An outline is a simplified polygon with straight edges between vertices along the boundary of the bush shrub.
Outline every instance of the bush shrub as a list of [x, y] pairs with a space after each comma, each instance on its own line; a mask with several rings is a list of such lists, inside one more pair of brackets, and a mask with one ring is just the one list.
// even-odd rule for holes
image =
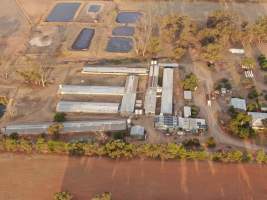
[[61, 112], [57, 112], [59, 113], [55, 113], [54, 118], [54, 122], [62, 122], [66, 121], [66, 114]]

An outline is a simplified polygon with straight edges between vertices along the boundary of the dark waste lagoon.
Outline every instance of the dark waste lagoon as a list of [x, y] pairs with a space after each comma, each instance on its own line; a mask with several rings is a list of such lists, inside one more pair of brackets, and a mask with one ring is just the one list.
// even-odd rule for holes
[[136, 23], [142, 15], [142, 13], [138, 12], [132, 12], [122, 11], [124, 12], [120, 12], [117, 16], [116, 21], [119, 23]]
[[133, 46], [133, 40], [131, 38], [117, 37], [111, 37], [109, 41], [106, 49], [108, 52], [123, 53], [127, 53], [132, 50]]
[[123, 26], [119, 26], [119, 27], [114, 28], [112, 32], [112, 35], [115, 36], [133, 36], [135, 31], [134, 27]]
[[72, 46], [72, 49], [75, 50], [88, 50], [90, 46], [90, 45], [95, 33], [95, 30], [90, 28], [84, 28], [84, 30], [83, 28], [77, 37]]
[[72, 21], [75, 15], [81, 4], [82, 3], [58, 3], [52, 10], [46, 20], [48, 22], [68, 22]]

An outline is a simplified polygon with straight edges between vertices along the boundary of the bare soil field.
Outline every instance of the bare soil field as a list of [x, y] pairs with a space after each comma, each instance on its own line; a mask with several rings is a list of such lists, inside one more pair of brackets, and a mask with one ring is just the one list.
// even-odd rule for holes
[[174, 161], [167, 162], [134, 160], [130, 161], [112, 161], [107, 159], [87, 158], [71, 158], [63, 156], [41, 155], [28, 155], [0, 154], [1, 175], [0, 184], [0, 199], [11, 200], [51, 200], [55, 192], [63, 190], [68, 190], [73, 194], [76, 200], [86, 200], [92, 198], [95, 194], [110, 191], [113, 195], [113, 199], [118, 200], [161, 200], [184, 199], [195, 199], [218, 200], [222, 199], [235, 200], [263, 200], [267, 199], [267, 185], [266, 181], [267, 173], [267, 166], [248, 164], [221, 164], [204, 162]]

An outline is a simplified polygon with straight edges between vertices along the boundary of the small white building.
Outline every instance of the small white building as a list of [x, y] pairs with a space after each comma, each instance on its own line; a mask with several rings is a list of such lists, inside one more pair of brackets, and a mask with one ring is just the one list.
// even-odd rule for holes
[[234, 107], [233, 108], [246, 111], [247, 107], [246, 109], [246, 101], [245, 99], [237, 98], [231, 98], [231, 100], [230, 105]]
[[134, 138], [141, 139], [145, 139], [145, 131], [144, 127], [137, 125], [136, 125], [132, 127], [130, 132], [130, 136]]
[[248, 112], [248, 116], [249, 114], [252, 118], [252, 127], [255, 129], [263, 129], [267, 127], [264, 127], [262, 120], [267, 119], [267, 113], [259, 112]]
[[192, 100], [192, 91], [186, 90], [184, 92], [184, 99], [187, 100]]
[[184, 106], [184, 117], [187, 118], [191, 116], [191, 107], [189, 106]]

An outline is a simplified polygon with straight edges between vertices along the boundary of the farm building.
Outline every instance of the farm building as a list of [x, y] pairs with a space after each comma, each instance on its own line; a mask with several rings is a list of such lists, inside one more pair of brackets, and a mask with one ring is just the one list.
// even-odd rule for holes
[[57, 105], [56, 110], [58, 111], [56, 112], [75, 113], [104, 113], [109, 114], [114, 113], [118, 113], [120, 103], [113, 103], [95, 102], [84, 102], [66, 101], [60, 101]]
[[88, 86], [70, 85], [60, 85], [59, 88], [58, 93], [61, 94], [66, 95], [64, 94], [77, 95], [116, 95], [120, 96], [124, 95], [125, 91], [124, 93], [125, 88], [124, 87], [108, 86]]
[[179, 128], [183, 129], [184, 131], [193, 132], [197, 132], [201, 130], [206, 130], [207, 128], [206, 122], [205, 119], [189, 118], [185, 118], [179, 117], [178, 120]]
[[128, 76], [125, 87], [125, 93], [122, 99], [120, 110], [121, 114], [126, 115], [133, 113], [134, 113], [135, 104], [136, 96], [136, 92], [138, 84], [138, 76], [133, 75], [129, 75], [131, 76]]
[[267, 113], [259, 112], [248, 112], [248, 116], [249, 114], [252, 118], [252, 127], [255, 129], [262, 129], [267, 128], [266, 125], [265, 127], [262, 120], [267, 119]]
[[246, 111], [246, 101], [245, 99], [237, 98], [231, 98], [231, 100], [230, 105], [234, 107], [233, 108]]
[[176, 116], [171, 116], [167, 115], [163, 116], [164, 115], [157, 115], [159, 116], [155, 116], [155, 119], [154, 124], [156, 129], [168, 131], [166, 130], [176, 130], [178, 127], [178, 121]]
[[189, 106], [184, 106], [184, 117], [187, 118], [191, 116], [191, 107]]
[[135, 127], [134, 125], [131, 129], [130, 134], [131, 137], [143, 140], [144, 138], [145, 140], [145, 131], [144, 127], [137, 125]]
[[186, 91], [188, 90], [184, 91], [184, 99], [187, 100], [192, 100], [192, 91]]
[[173, 69], [169, 68], [164, 68], [163, 77], [162, 97], [161, 100], [161, 114], [172, 114], [173, 98]]
[[126, 75], [130, 74], [143, 75], [147, 75], [147, 69], [145, 68], [139, 68], [121, 67], [106, 67], [92, 66], [88, 66], [83, 68], [82, 73], [93, 74], [109, 74]]
[[149, 86], [146, 92], [145, 96], [145, 100], [144, 104], [145, 112], [146, 115], [154, 115], [156, 110], [157, 92], [158, 82], [159, 70], [159, 66], [157, 65], [152, 65], [150, 66], [149, 77]]
[[[108, 131], [117, 131], [126, 130], [127, 128], [127, 124], [126, 120], [121, 119], [123, 120], [105, 120], [87, 121], [65, 122], [62, 123], [63, 127], [62, 133], [86, 132], [94, 132], [99, 131], [103, 132]], [[21, 135], [30, 134], [36, 134], [47, 133], [48, 128], [54, 123], [43, 123], [41, 124], [28, 124], [8, 125], [0, 130], [4, 133], [4, 134], [9, 135], [15, 132]]]

